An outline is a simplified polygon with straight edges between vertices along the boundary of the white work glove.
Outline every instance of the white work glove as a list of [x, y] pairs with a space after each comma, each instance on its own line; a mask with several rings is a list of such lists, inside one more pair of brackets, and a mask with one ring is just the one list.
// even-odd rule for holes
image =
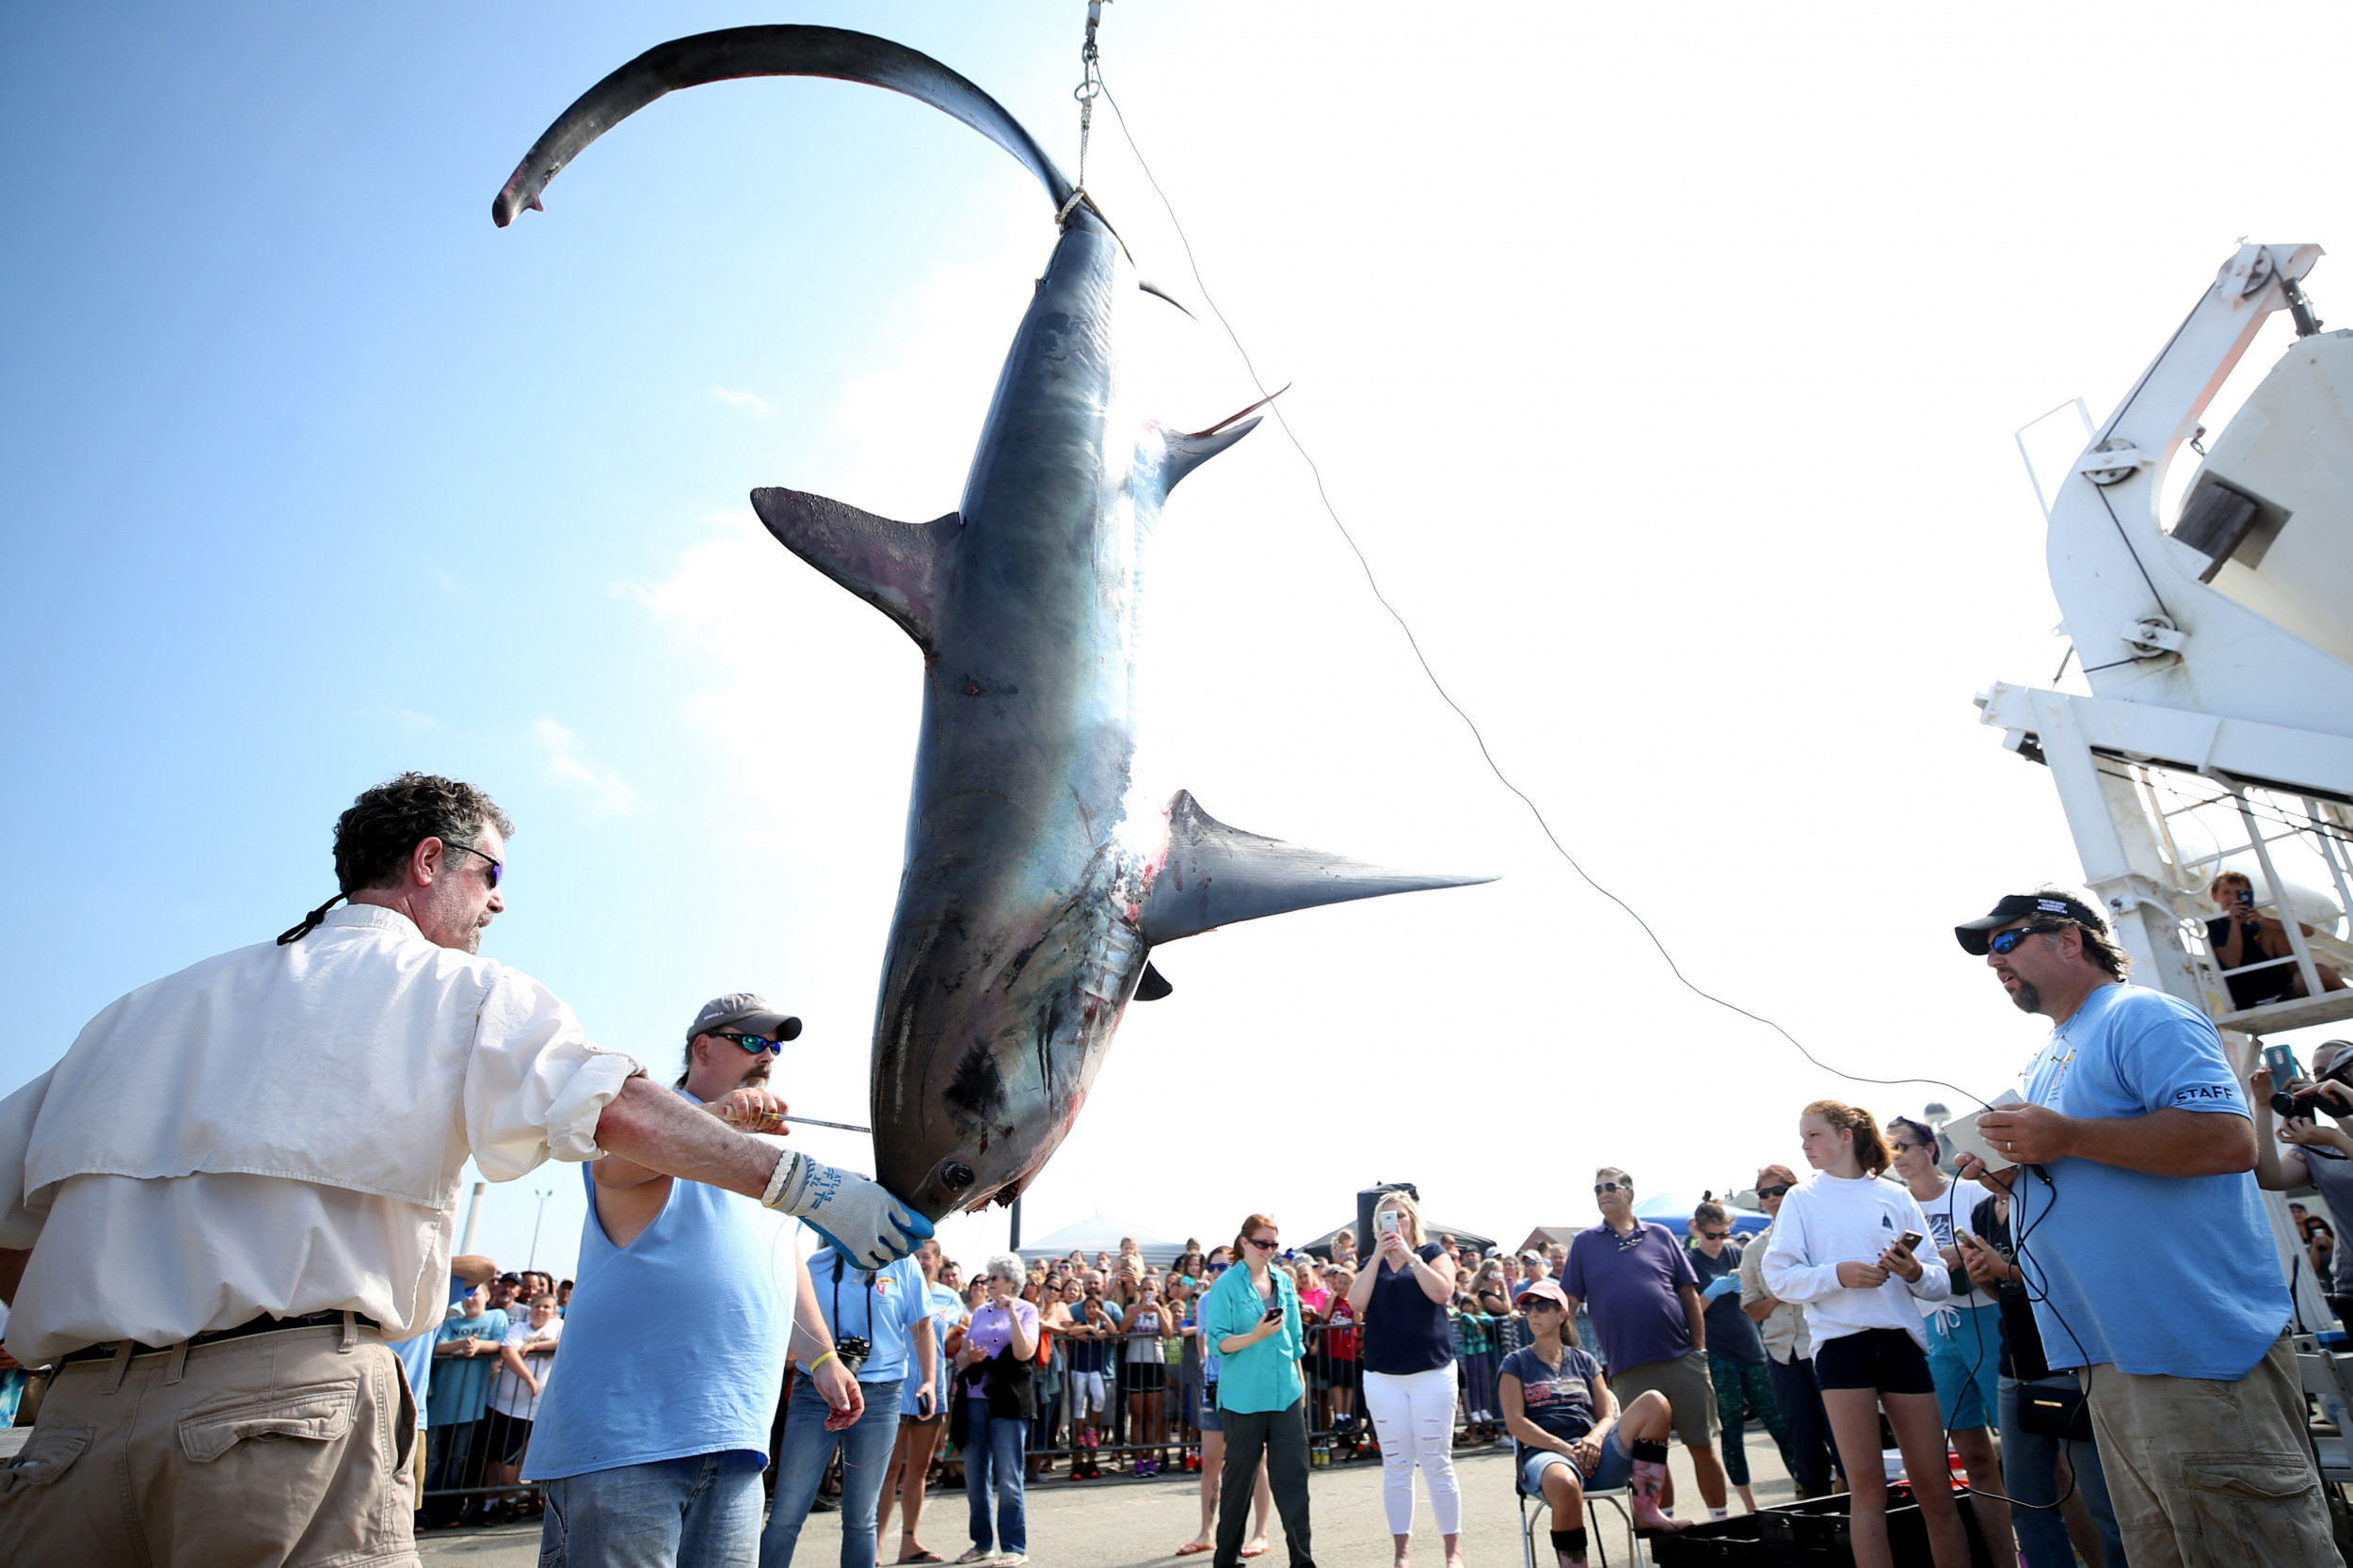
[[764, 1206], [801, 1218], [841, 1256], [860, 1269], [877, 1270], [904, 1256], [935, 1231], [932, 1223], [898, 1200], [877, 1183], [865, 1176], [819, 1162], [796, 1152], [783, 1152], [761, 1200]]

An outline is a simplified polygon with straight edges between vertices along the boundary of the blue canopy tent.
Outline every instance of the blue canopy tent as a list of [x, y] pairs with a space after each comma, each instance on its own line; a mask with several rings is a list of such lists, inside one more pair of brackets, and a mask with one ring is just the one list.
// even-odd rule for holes
[[[1634, 1212], [1639, 1219], [1660, 1224], [1678, 1237], [1688, 1237], [1689, 1217], [1702, 1199], [1692, 1194], [1667, 1192], [1645, 1199], [1635, 1206]], [[1735, 1236], [1752, 1235], [1766, 1228], [1773, 1222], [1767, 1215], [1723, 1204]]]

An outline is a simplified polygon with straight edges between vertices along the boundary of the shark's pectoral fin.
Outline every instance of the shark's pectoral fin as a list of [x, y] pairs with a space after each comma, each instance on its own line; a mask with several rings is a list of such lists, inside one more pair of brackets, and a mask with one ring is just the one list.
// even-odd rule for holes
[[828, 498], [779, 488], [761, 488], [750, 493], [754, 508], [773, 536], [821, 571], [887, 615], [928, 652], [933, 649], [935, 600], [944, 554], [963, 526], [955, 512], [925, 523], [911, 524], [878, 517]]
[[1188, 792], [1179, 791], [1171, 803], [1169, 850], [1149, 888], [1140, 922], [1143, 936], [1156, 945], [1227, 924], [1299, 909], [1405, 891], [1470, 885], [1494, 880], [1488, 876], [1422, 875], [1364, 864], [1233, 828], [1209, 816]]

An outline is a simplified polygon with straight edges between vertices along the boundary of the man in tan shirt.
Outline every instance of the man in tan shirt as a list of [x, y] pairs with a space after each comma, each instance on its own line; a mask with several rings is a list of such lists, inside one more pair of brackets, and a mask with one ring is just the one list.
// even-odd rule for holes
[[[384, 1341], [410, 1337], [440, 1319], [462, 1165], [471, 1157], [490, 1179], [514, 1179], [551, 1157], [580, 1162], [613, 1152], [666, 1174], [750, 1195], [820, 1227], [859, 1261], [900, 1256], [931, 1228], [870, 1180], [761, 1144], [649, 1080], [634, 1059], [593, 1046], [564, 1002], [528, 976], [477, 955], [482, 933], [500, 911], [509, 821], [479, 788], [411, 773], [364, 792], [337, 823], [334, 860], [342, 893], [277, 940], [216, 956], [132, 992], [98, 1015], [56, 1065], [0, 1102], [0, 1299], [10, 1303], [10, 1351], [56, 1370], [30, 1440], [0, 1476], [0, 1562], [95, 1564], [408, 1563], [415, 1418], [404, 1368]], [[780, 1105], [769, 1105], [750, 1131], [780, 1131]]]

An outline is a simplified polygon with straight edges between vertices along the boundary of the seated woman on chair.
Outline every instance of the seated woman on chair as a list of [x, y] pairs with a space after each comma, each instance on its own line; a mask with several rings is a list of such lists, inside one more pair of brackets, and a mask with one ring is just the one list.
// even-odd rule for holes
[[1583, 1491], [1631, 1486], [1631, 1519], [1637, 1530], [1675, 1530], [1688, 1526], [1663, 1513], [1657, 1500], [1667, 1475], [1667, 1439], [1673, 1416], [1667, 1398], [1655, 1390], [1643, 1393], [1621, 1414], [1597, 1360], [1576, 1344], [1566, 1298], [1558, 1285], [1546, 1279], [1524, 1288], [1520, 1297], [1533, 1342], [1507, 1356], [1499, 1371], [1498, 1392], [1506, 1425], [1519, 1446], [1515, 1451], [1525, 1492], [1544, 1496], [1552, 1509], [1551, 1537], [1560, 1568], [1584, 1568], [1588, 1536], [1583, 1525]]

